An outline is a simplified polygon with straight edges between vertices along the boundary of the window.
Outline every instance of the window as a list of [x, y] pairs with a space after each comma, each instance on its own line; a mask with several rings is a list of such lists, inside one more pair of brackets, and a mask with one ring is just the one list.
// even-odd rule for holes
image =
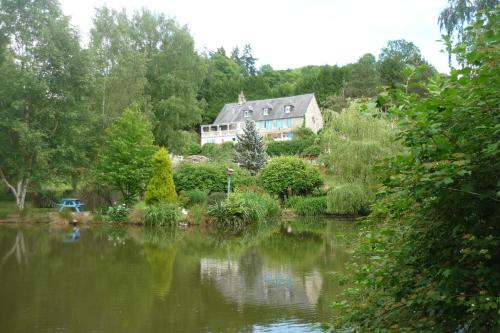
[[218, 126], [216, 125], [212, 126], [211, 126], [210, 130], [212, 131], [216, 131], [214, 132], [218, 131]]
[[285, 114], [286, 113], [290, 113], [293, 109], [293, 106], [291, 105], [286, 105], [284, 109]]
[[273, 127], [273, 121], [265, 121], [265, 128], [268, 129], [272, 129]]
[[230, 124], [229, 125], [229, 130], [236, 130], [237, 129], [237, 125], [234, 123]]
[[223, 131], [227, 131], [228, 127], [228, 125], [220, 125], [220, 130]]
[[244, 117], [250, 117], [250, 111], [246, 110], [244, 112]]
[[280, 120], [276, 120], [276, 127], [279, 129], [284, 128], [285, 123], [283, 119], [278, 119]]
[[265, 108], [263, 108], [263, 115], [265, 116], [269, 115], [269, 111], [272, 109], [268, 107]]
[[258, 129], [262, 129], [265, 128], [265, 121], [260, 121], [256, 123]]
[[293, 119], [289, 118], [287, 120], [286, 118], [287, 124], [287, 128], [292, 128], [292, 120]]
[[203, 132], [209, 132], [210, 131], [210, 127], [208, 126], [203, 126], [202, 129]]

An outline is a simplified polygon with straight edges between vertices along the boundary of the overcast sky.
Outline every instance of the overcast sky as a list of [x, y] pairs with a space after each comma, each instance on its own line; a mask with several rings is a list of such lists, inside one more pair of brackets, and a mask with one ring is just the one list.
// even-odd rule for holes
[[78, 27], [83, 38], [87, 41], [95, 9], [104, 5], [116, 9], [126, 8], [129, 12], [145, 7], [174, 18], [182, 25], [188, 26], [194, 38], [198, 50], [214, 50], [222, 45], [228, 52], [235, 46], [242, 48], [244, 44], [251, 44], [254, 56], [259, 59], [258, 65], [269, 64], [275, 69], [295, 68], [307, 65], [344, 64], [354, 62], [365, 53], [371, 52], [378, 57], [381, 48], [385, 46], [388, 40], [403, 39], [414, 42], [420, 49], [424, 57], [441, 72], [448, 72], [446, 53], [442, 53], [443, 45], [438, 41], [441, 37], [437, 21], [438, 13], [446, 6], [447, 0], [253, 0], [151, 0], [147, 1], [131, 0], [60, 0], [64, 14], [71, 16], [73, 25]]

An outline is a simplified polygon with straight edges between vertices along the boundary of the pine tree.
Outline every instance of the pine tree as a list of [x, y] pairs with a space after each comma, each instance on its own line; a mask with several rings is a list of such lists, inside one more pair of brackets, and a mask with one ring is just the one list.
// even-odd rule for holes
[[257, 131], [255, 123], [247, 120], [245, 126], [243, 135], [238, 135], [238, 141], [236, 145], [236, 160], [243, 167], [250, 171], [253, 176], [266, 164], [267, 158], [266, 147], [263, 139]]
[[145, 202], [148, 204], [152, 204], [160, 202], [176, 203], [177, 199], [177, 196], [173, 180], [172, 167], [172, 163], [166, 149], [162, 148], [156, 152], [153, 158], [153, 176], [148, 185], [145, 194]]

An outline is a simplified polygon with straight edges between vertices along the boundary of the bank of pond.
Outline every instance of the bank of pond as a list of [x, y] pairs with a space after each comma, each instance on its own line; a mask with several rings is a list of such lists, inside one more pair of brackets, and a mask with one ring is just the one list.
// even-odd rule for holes
[[160, 331], [208, 332], [274, 331], [317, 332], [327, 331], [332, 320], [331, 306], [343, 288], [339, 277], [351, 260], [351, 245], [356, 233], [356, 225], [350, 220], [317, 220], [284, 220], [273, 224], [255, 224], [229, 232], [200, 226], [181, 228], [174, 226], [138, 226], [118, 224], [79, 225], [81, 237], [73, 242], [66, 242], [72, 230], [72, 226], [56, 224], [0, 224], [0, 273], [2, 277], [0, 305], [3, 329], [8, 332], [57, 330], [77, 332], [99, 331], [112, 332], [153, 332]]

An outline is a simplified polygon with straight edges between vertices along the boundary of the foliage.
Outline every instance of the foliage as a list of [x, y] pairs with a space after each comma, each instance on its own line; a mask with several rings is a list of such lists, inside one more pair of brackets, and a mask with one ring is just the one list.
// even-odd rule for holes
[[161, 202], [156, 204], [148, 206], [144, 211], [144, 225], [172, 225], [177, 223], [180, 219], [180, 214], [179, 209], [176, 204], [168, 203]]
[[[448, 0], [448, 7], [442, 10], [438, 19], [440, 29], [445, 31], [449, 41], [455, 41], [458, 43], [463, 41], [465, 27], [474, 22], [477, 14], [487, 10], [494, 10], [498, 4], [498, 0]], [[451, 67], [451, 52], [449, 52], [449, 64]]]
[[144, 199], [147, 204], [160, 203], [158, 202], [175, 203], [177, 200], [177, 194], [176, 192], [172, 174], [172, 164], [169, 156], [165, 148], [160, 148], [155, 154], [153, 158], [153, 176], [147, 187], [144, 195]]
[[66, 176], [77, 168], [87, 166], [91, 150], [95, 118], [90, 114], [88, 99], [91, 89], [90, 60], [80, 46], [78, 36], [70, 26], [68, 18], [63, 15], [56, 0], [35, 1], [31, 0], [14, 1], [10, 0], [1, 0], [0, 8], [0, 45], [0, 56], [4, 55], [0, 62], [0, 97], [0, 179], [14, 195], [19, 209], [23, 209], [28, 188], [49, 177], [56, 175]]
[[209, 194], [207, 198], [207, 205], [213, 205], [221, 202], [225, 200], [227, 195], [227, 193], [223, 192], [213, 192]]
[[209, 158], [209, 160], [213, 162], [224, 163], [229, 163], [234, 162], [235, 158], [235, 147], [234, 143], [230, 142], [225, 142], [221, 144], [210, 143], [204, 144], [201, 148], [201, 154]]
[[283, 199], [287, 196], [296, 195], [304, 195], [310, 193], [317, 188], [323, 183], [318, 169], [312, 166], [302, 159], [295, 157], [278, 157], [272, 159], [264, 169], [259, 173], [259, 184], [270, 193], [278, 195]]
[[121, 110], [132, 102], [137, 102], [142, 109], [149, 111], [153, 117], [152, 125], [156, 141], [160, 144], [178, 150], [180, 136], [178, 132], [200, 122], [203, 105], [196, 97], [206, 72], [205, 64], [194, 48], [194, 41], [186, 27], [181, 26], [174, 20], [162, 14], [156, 14], [146, 9], [128, 15], [125, 10], [117, 11], [105, 7], [97, 9], [91, 36], [91, 50], [97, 61], [97, 80], [100, 88], [97, 94], [99, 105], [108, 122], [119, 116]]
[[244, 192], [234, 192], [226, 200], [209, 207], [208, 212], [217, 222], [220, 226], [240, 226], [247, 223], [260, 223], [267, 222], [271, 219], [280, 215], [279, 204], [266, 193]]
[[[362, 102], [352, 102], [348, 110], [339, 114], [335, 113], [327, 123], [322, 133], [321, 140], [324, 152], [319, 156], [326, 168], [326, 172], [333, 176], [335, 187], [328, 193], [328, 212], [333, 213], [354, 213], [362, 208], [366, 209], [374, 198], [377, 185], [373, 170], [374, 166], [385, 158], [393, 156], [403, 151], [400, 144], [396, 140], [396, 131], [394, 121], [375, 110], [373, 105]], [[353, 200], [345, 203], [341, 200]]]
[[108, 215], [111, 222], [126, 222], [130, 213], [129, 207], [128, 209], [125, 204], [117, 204], [119, 205], [115, 205], [108, 208], [107, 215]]
[[245, 124], [245, 128], [243, 130], [243, 134], [237, 136], [237, 143], [235, 148], [236, 152], [236, 161], [244, 168], [248, 170], [253, 176], [266, 164], [267, 160], [266, 146], [262, 137], [257, 131], [255, 122], [247, 120]]
[[356, 214], [366, 212], [369, 206], [374, 199], [374, 193], [366, 190], [366, 185], [361, 182], [350, 182], [331, 188], [327, 194], [327, 209], [328, 213], [337, 214]]
[[106, 136], [104, 145], [99, 153], [97, 171], [97, 177], [99, 182], [112, 186], [119, 190], [122, 194], [125, 202], [131, 204], [141, 194], [146, 183], [151, 178], [152, 165], [151, 161], [156, 148], [153, 144], [154, 140], [149, 123], [143, 114], [140, 113], [136, 105], [124, 111], [121, 117], [114, 121], [106, 131]]
[[347, 97], [359, 98], [360, 97], [371, 97], [376, 96], [380, 88], [380, 76], [377, 70], [375, 56], [371, 54], [365, 54], [354, 64], [348, 67], [348, 79], [345, 85], [345, 93]]
[[452, 70], [450, 76], [438, 79], [429, 87], [430, 95], [425, 100], [402, 94], [398, 107], [407, 120], [403, 125], [402, 138], [409, 151], [408, 155], [393, 160], [385, 168], [383, 193], [386, 197], [376, 206], [360, 237], [360, 246], [356, 253], [362, 258], [355, 272], [353, 287], [349, 289], [346, 300], [336, 304], [338, 322], [355, 331], [496, 332], [500, 330], [499, 312], [500, 302], [500, 243], [499, 176], [500, 162], [499, 136], [500, 74], [498, 70], [500, 7], [495, 12], [478, 19], [465, 38], [471, 44], [458, 46], [454, 51], [464, 64], [462, 69]]
[[181, 192], [180, 196], [182, 201], [186, 206], [190, 206], [198, 204], [202, 204], [206, 202], [208, 197], [208, 191], [206, 190], [205, 190], [194, 189], [183, 192]]
[[304, 216], [312, 216], [325, 215], [327, 212], [327, 196], [311, 197], [303, 197], [298, 196], [287, 199], [286, 204], [287, 207], [294, 209], [297, 214]]
[[211, 192], [227, 192], [227, 179], [226, 170], [228, 166], [232, 167], [234, 171], [231, 180], [232, 188], [236, 188], [240, 185], [247, 185], [251, 183], [252, 179], [248, 172], [235, 166], [221, 164], [213, 163], [181, 163], [174, 171], [174, 181], [178, 192], [192, 190], [196, 189]]
[[267, 144], [267, 152], [269, 156], [290, 156], [294, 155], [299, 156], [318, 156], [321, 149], [317, 143], [318, 137], [311, 129], [304, 127], [299, 127], [292, 132], [293, 136], [292, 140], [284, 141], [272, 141]]
[[[421, 82], [425, 82], [437, 72], [422, 56], [419, 48], [414, 43], [404, 40], [392, 40], [388, 42], [386, 47], [382, 48], [379, 58], [378, 68], [382, 83], [391, 88], [399, 88], [406, 84], [408, 93], [413, 91], [423, 92], [418, 89]], [[418, 76], [411, 78], [411, 84], [406, 83], [407, 78], [404, 73], [408, 66], [415, 68], [422, 68]]]

